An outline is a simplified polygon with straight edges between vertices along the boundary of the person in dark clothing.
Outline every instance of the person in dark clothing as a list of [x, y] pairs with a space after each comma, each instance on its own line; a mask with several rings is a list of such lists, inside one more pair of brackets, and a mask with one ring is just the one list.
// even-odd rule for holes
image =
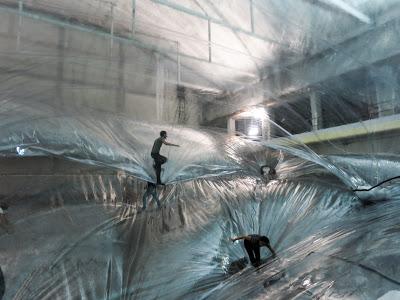
[[1, 267], [0, 268], [0, 300], [4, 298], [3, 297], [5, 293], [5, 281], [3, 273]]
[[260, 247], [264, 246], [268, 248], [271, 252], [274, 258], [276, 255], [275, 251], [271, 247], [269, 239], [265, 236], [264, 236], [253, 234], [250, 235], [242, 236], [234, 238], [231, 238], [232, 242], [234, 242], [237, 240], [244, 240], [244, 245], [247, 252], [250, 260], [253, 266], [257, 266], [260, 265], [261, 261], [260, 256]]
[[260, 169], [260, 172], [263, 178], [268, 181], [271, 180], [276, 179], [276, 169], [267, 165], [262, 165]]
[[168, 159], [164, 156], [160, 155], [160, 150], [162, 145], [164, 144], [168, 146], [172, 146], [179, 147], [179, 145], [174, 144], [166, 142], [167, 136], [167, 132], [165, 131], [161, 131], [160, 133], [160, 137], [155, 140], [151, 151], [151, 156], [154, 160], [154, 167], [156, 171], [157, 180], [157, 184], [163, 185], [160, 178], [162, 164], [166, 163]]
[[7, 233], [11, 233], [11, 226], [8, 220], [6, 212], [7, 211], [9, 207], [7, 203], [1, 203], [0, 206], [0, 228], [3, 228]]
[[142, 201], [143, 201], [143, 205], [142, 210], [145, 210], [147, 206], [146, 203], [147, 198], [150, 196], [154, 197], [153, 198], [153, 201], [156, 201], [158, 208], [161, 208], [161, 206], [157, 193], [157, 188], [155, 184], [151, 182], [148, 182], [147, 184], [146, 191], [143, 196]]

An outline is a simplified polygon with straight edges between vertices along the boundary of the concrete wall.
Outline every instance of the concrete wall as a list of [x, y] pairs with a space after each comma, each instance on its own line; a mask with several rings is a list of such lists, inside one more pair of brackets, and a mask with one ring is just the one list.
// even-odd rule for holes
[[0, 4], [8, 5], [12, 7], [18, 7], [19, 3], [23, 3], [24, 9], [28, 9], [40, 12], [53, 14], [62, 17], [77, 21], [81, 23], [89, 24], [101, 27], [110, 30], [112, 19], [114, 23], [114, 33], [131, 33], [133, 20], [132, 13], [133, 8], [131, 0], [68, 0], [69, 1], [61, 0], [0, 0]]
[[[56, 19], [43, 20], [16, 14], [14, 10], [7, 11], [4, 7], [0, 10], [0, 101], [5, 99], [32, 105], [36, 102], [49, 103], [62, 114], [65, 108], [83, 109], [87, 108], [124, 114], [134, 120], [142, 121], [176, 123], [177, 99], [176, 87], [177, 77], [177, 63], [163, 55], [157, 55], [153, 50], [137, 45], [132, 41], [116, 39], [112, 42], [109, 36], [83, 28], [78, 29], [73, 26], [67, 26]], [[56, 202], [76, 198], [80, 200], [90, 197], [102, 201], [105, 197], [109, 200], [116, 197], [140, 199], [143, 189], [143, 183], [128, 178], [116, 170], [92, 167], [53, 157], [13, 158], [8, 157], [0, 159], [0, 200], [7, 199], [14, 201], [36, 195], [43, 195]], [[198, 126], [202, 116], [201, 106], [202, 96], [192, 89], [186, 88], [185, 125]], [[185, 84], [185, 77], [180, 84]]]
[[[156, 55], [152, 50], [136, 45], [132, 41], [120, 40], [111, 40], [110, 36], [71, 27], [64, 27], [65, 23], [60, 24], [45, 20], [39, 20], [9, 11], [0, 9], [0, 95], [17, 100], [24, 99], [31, 101], [44, 101], [61, 107], [70, 107], [78, 109], [86, 107], [125, 114], [133, 119], [143, 121], [175, 123], [176, 119], [177, 97], [176, 98], [177, 65], [164, 55]], [[201, 97], [194, 97], [191, 90], [187, 95], [187, 124], [198, 125], [201, 118]]]
[[112, 202], [121, 201], [131, 203], [140, 201], [145, 184], [144, 182], [128, 176], [124, 173], [115, 169], [97, 167], [70, 161], [55, 157], [4, 157], [0, 159], [0, 202], [8, 202], [14, 205], [28, 197], [41, 197], [41, 200], [45, 200], [50, 201], [52, 205], [56, 206], [68, 202], [87, 201]]

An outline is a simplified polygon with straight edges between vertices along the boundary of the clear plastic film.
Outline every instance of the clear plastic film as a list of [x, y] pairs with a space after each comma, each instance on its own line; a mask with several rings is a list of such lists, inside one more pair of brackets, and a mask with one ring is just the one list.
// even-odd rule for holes
[[[289, 180], [274, 180], [265, 185], [259, 182], [259, 178], [245, 176], [217, 177], [177, 183], [159, 189], [160, 209], [150, 202], [146, 211], [141, 211], [145, 182], [120, 173], [119, 181], [113, 181], [107, 176], [88, 177], [77, 175], [57, 186], [53, 183], [36, 196], [8, 199], [9, 206], [7, 234], [1, 236], [3, 271], [6, 284], [6, 296], [24, 299], [63, 298], [155, 298], [256, 298], [285, 299], [302, 295], [308, 297], [321, 296], [346, 298], [350, 295], [356, 298], [376, 297], [388, 290], [398, 288], [399, 280], [393, 261], [398, 253], [397, 223], [399, 188], [390, 186], [392, 196], [389, 201], [369, 206], [360, 200], [337, 180], [319, 175]], [[246, 255], [242, 243], [232, 243], [229, 237], [249, 233], [259, 232], [268, 236], [278, 256], [274, 260], [266, 250], [261, 252], [266, 263], [257, 268], [240, 263]]]
[[[297, 147], [271, 147], [209, 129], [199, 130], [180, 126], [154, 125], [133, 121], [121, 115], [87, 111], [57, 114], [52, 106], [38, 104], [34, 107], [3, 101], [2, 160], [15, 159], [26, 168], [36, 160], [42, 159], [41, 171], [52, 160], [49, 171], [34, 175], [16, 174], [2, 178], [4, 195], [2, 201], [9, 205], [6, 215], [7, 223], [2, 221], [1, 247], [2, 269], [5, 286], [5, 299], [82, 298], [206, 298], [215, 299], [260, 298], [283, 299], [300, 297], [373, 298], [398, 287], [400, 278], [391, 266], [398, 249], [396, 217], [400, 192], [396, 178], [378, 187], [386, 189], [384, 197], [360, 197], [345, 182], [367, 182], [373, 184], [398, 174], [396, 156], [375, 155], [373, 161], [364, 156], [338, 155], [324, 156], [302, 150], [305, 155], [297, 155]], [[162, 177], [168, 185], [157, 189], [161, 207], [149, 198], [143, 211], [143, 198], [147, 181], [155, 181], [149, 150], [160, 129], [167, 129], [170, 140], [180, 144], [181, 148], [162, 148], [169, 159]], [[249, 264], [242, 242], [231, 243], [230, 237], [250, 233], [266, 234], [279, 257], [273, 259], [268, 251], [261, 252], [265, 263], [256, 269]], [[266, 165], [276, 170], [276, 175], [268, 179], [260, 175], [261, 167]], [[342, 171], [348, 177], [339, 177], [325, 166], [324, 162]], [[377, 173], [367, 173], [375, 164], [386, 166]]]
[[[383, 299], [400, 292], [398, 220], [400, 195], [399, 134], [399, 42], [398, 1], [325, 0], [317, 1], [250, 1], [169, 0], [105, 1], [101, 0], [63, 1], [0, 0], [0, 299]], [[251, 266], [243, 241], [232, 242], [231, 238], [248, 234], [267, 235], [277, 257], [266, 248], [261, 248], [261, 266]], [[149, 189], [157, 180], [150, 151], [161, 130], [168, 131], [168, 141], [181, 147], [162, 146], [161, 153], [169, 159], [163, 166], [161, 180], [167, 185]]]

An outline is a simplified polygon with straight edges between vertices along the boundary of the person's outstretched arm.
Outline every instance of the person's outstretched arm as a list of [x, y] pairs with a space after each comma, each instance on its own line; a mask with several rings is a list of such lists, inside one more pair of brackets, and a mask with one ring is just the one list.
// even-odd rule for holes
[[240, 240], [245, 239], [249, 240], [250, 239], [247, 235], [245, 236], [241, 236], [233, 238], [231, 238], [231, 241], [234, 242], [237, 240]]
[[267, 245], [267, 247], [270, 251], [271, 252], [273, 257], [276, 257], [276, 253], [270, 245]]
[[179, 145], [171, 143], [164, 141], [163, 142], [164, 144], [168, 146], [170, 146], [181, 147]]

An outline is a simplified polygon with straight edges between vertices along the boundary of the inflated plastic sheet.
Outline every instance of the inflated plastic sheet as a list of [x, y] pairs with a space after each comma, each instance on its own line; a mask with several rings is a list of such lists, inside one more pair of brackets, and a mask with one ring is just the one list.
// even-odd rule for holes
[[[254, 0], [250, 1], [212, 0], [139, 0], [97, 1], [0, 0], [0, 300], [85, 299], [347, 299], [400, 299], [400, 164], [399, 139], [400, 133], [399, 0]], [[260, 265], [252, 265], [242, 240], [232, 242], [232, 238], [251, 234], [266, 235], [276, 255], [262, 246]], [[162, 185], [152, 186], [157, 181], [150, 150], [163, 129], [168, 132], [168, 141], [181, 147], [162, 146], [160, 153], [168, 159], [161, 172]]]
[[[146, 180], [154, 181], [154, 172], [148, 152], [159, 128], [133, 122], [123, 117], [99, 113], [96, 117], [84, 113], [54, 118], [44, 106], [33, 114], [26, 106], [13, 108], [13, 115], [19, 116], [20, 120], [2, 117], [1, 149], [4, 156], [14, 155], [21, 158], [44, 156], [62, 157], [68, 160], [115, 170], [117, 176], [76, 174], [69, 177], [42, 182], [41, 176], [30, 182], [25, 182], [21, 189], [37, 189], [36, 195], [26, 198], [16, 195], [5, 199], [9, 206], [7, 216], [9, 221], [0, 237], [2, 268], [5, 285], [5, 299], [75, 299], [79, 298], [102, 299], [206, 298], [213, 299], [264, 298], [276, 299], [328, 297], [333, 298], [373, 298], [399, 286], [398, 272], [393, 263], [398, 257], [398, 221], [400, 189], [396, 178], [378, 187], [384, 191], [385, 199], [359, 197], [346, 182], [360, 182], [371, 188], [375, 182], [366, 172], [372, 161], [360, 156], [318, 156], [318, 164], [292, 155], [284, 149], [278, 151], [256, 143], [209, 130], [197, 130], [175, 126], [167, 128], [170, 138], [180, 144], [181, 148], [168, 148], [168, 160], [162, 178], [168, 185], [158, 188], [161, 208], [150, 202], [146, 210], [142, 210], [142, 199]], [[268, 251], [261, 251], [265, 263], [258, 268], [244, 264], [246, 253], [241, 242], [232, 243], [230, 237], [249, 233], [260, 233], [268, 236], [278, 256], [273, 259]], [[382, 180], [396, 175], [398, 168], [394, 157], [376, 156], [373, 161], [381, 167], [379, 175]], [[276, 169], [276, 175], [268, 179], [259, 175], [262, 164]], [[330, 165], [344, 172], [348, 178], [339, 178], [330, 172]], [[302, 156], [317, 156], [302, 149]], [[10, 104], [3, 102], [2, 109]]]

